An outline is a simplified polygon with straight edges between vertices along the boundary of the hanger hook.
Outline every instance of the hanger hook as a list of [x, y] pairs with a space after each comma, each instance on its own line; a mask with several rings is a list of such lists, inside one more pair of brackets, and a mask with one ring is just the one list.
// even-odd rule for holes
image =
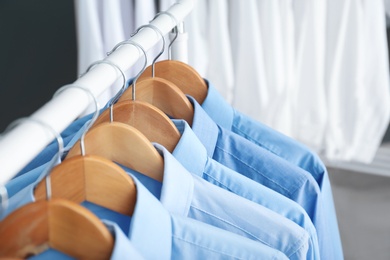
[[153, 19], [152, 20], [152, 21], [156, 19], [158, 17], [163, 14], [167, 15], [171, 18], [175, 25], [174, 26], [172, 30], [175, 32], [175, 36], [174, 37], [170, 42], [168, 46], [168, 59], [171, 60], [171, 47], [175, 40], [177, 39], [178, 35], [178, 28], [177, 26], [179, 23], [175, 16], [170, 13], [171, 12], [166, 11], [162, 11], [162, 12], [157, 13]]
[[80, 77], [87, 73], [90, 70], [97, 65], [100, 64], [104, 63], [110, 65], [119, 70], [121, 74], [123, 79], [123, 83], [121, 88], [117, 94], [113, 97], [109, 103], [110, 113], [110, 122], [113, 122], [113, 104], [117, 102], [120, 97], [126, 89], [126, 84], [127, 80], [125, 74], [121, 68], [119, 66], [112, 62], [108, 60], [102, 60], [94, 62], [87, 68], [87, 69], [85, 73], [80, 76]]
[[140, 76], [144, 71], [146, 69], [147, 63], [147, 56], [146, 52], [142, 46], [138, 43], [132, 40], [127, 40], [117, 44], [113, 49], [113, 50], [107, 53], [107, 55], [111, 55], [112, 53], [120, 47], [126, 44], [134, 45], [135, 46], [139, 48], [143, 52], [144, 56], [144, 62], [143, 67], [138, 73], [135, 77], [133, 84], [132, 91], [132, 100], [135, 100], [135, 96], [136, 82]]
[[8, 207], [9, 202], [8, 201], [9, 195], [8, 197], [8, 192], [5, 186], [6, 185], [1, 185], [0, 188], [0, 206], [1, 204], [0, 213], [0, 219], [3, 219], [4, 216], [3, 215], [6, 211]]
[[89, 89], [79, 86], [71, 84], [67, 84], [69, 85], [65, 85], [57, 90], [54, 95], [54, 97], [56, 96], [62, 92], [67, 89], [74, 88], [80, 89], [84, 91], [92, 97], [94, 102], [95, 108], [95, 112], [90, 122], [83, 133], [80, 139], [80, 143], [81, 155], [84, 156], [85, 156], [85, 141], [84, 143], [85, 136], [89, 129], [90, 129], [97, 119], [99, 114], [99, 105], [97, 100], [94, 94]]
[[165, 39], [163, 34], [160, 29], [155, 26], [151, 24], [146, 24], [148, 25], [143, 25], [138, 28], [137, 29], [134, 33], [131, 34], [131, 38], [132, 37], [138, 33], [141, 29], [146, 28], [150, 28], [152, 29], [159, 34], [160, 34], [161, 37], [163, 42], [162, 48], [159, 54], [153, 59], [152, 66], [152, 77], [155, 77], [155, 63], [157, 60], [163, 53], [165, 49]]
[[[64, 148], [64, 144], [62, 136], [52, 127], [50, 125], [39, 120], [31, 117], [24, 117], [26, 118], [21, 118], [16, 120], [9, 125], [6, 130], [6, 132], [13, 128], [17, 125], [23, 122], [27, 121], [34, 122], [42, 126], [46, 129], [50, 131], [56, 139], [58, 144], [58, 152], [56, 160], [52, 160], [50, 165], [49, 165], [48, 169], [52, 169], [56, 163], [60, 162], [63, 152]], [[51, 190], [51, 185], [50, 174], [46, 174], [46, 199], [50, 201], [52, 195]]]

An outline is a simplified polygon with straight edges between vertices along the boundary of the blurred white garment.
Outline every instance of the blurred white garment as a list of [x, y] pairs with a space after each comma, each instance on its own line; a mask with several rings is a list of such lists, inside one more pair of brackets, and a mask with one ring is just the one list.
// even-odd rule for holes
[[206, 74], [206, 78], [211, 81], [222, 96], [231, 104], [233, 97], [234, 78], [233, 59], [231, 49], [228, 19], [228, 8], [226, 0], [214, 0], [208, 2], [209, 17], [208, 28], [207, 46], [209, 50], [209, 62]]
[[283, 116], [283, 121], [280, 125], [275, 128], [287, 135], [292, 136], [293, 117], [292, 114], [292, 92], [294, 89], [296, 83], [295, 76], [295, 27], [293, 7], [293, 0], [279, 0], [280, 13], [281, 23], [281, 27], [282, 33], [281, 33], [283, 45], [283, 57], [282, 70], [285, 74], [284, 89], [283, 93], [279, 93], [280, 99], [279, 103], [283, 104], [280, 112]]
[[234, 84], [234, 91], [233, 106], [242, 112], [255, 119], [259, 120], [266, 118], [270, 100], [269, 91], [267, 84], [263, 51], [263, 46], [262, 35], [256, 0], [241, 1], [231, 0], [229, 6], [230, 33], [233, 59], [235, 73]]
[[292, 136], [296, 139], [306, 144], [318, 152], [323, 146], [323, 141], [325, 129], [327, 122], [327, 114], [324, 75], [325, 43], [325, 0], [312, 1], [310, 0], [295, 0], [293, 5], [294, 11], [295, 39], [295, 83], [293, 88], [291, 97], [292, 105], [292, 124], [293, 122]]
[[[271, 126], [288, 135], [291, 135], [291, 114], [290, 100], [288, 96], [290, 88], [287, 81], [289, 74], [288, 70], [293, 68], [288, 66], [288, 58], [287, 51], [294, 51], [288, 47], [294, 38], [289, 39], [292, 35], [288, 33], [289, 28], [286, 23], [288, 13], [286, 6], [287, 1], [283, 0], [280, 1], [270, 0], [257, 1], [259, 13], [258, 13], [260, 21], [262, 37], [262, 42], [268, 91], [273, 102], [268, 102], [267, 112], [261, 120], [263, 122]], [[291, 18], [288, 22], [294, 22]]]
[[327, 158], [337, 160], [354, 160], [364, 162], [370, 162], [380, 144], [389, 122], [390, 112], [390, 99], [388, 54], [386, 32], [385, 13], [383, 0], [362, 0], [358, 1], [352, 0], [330, 0], [327, 7], [328, 16], [327, 23], [327, 47], [326, 78], [329, 118], [327, 126], [325, 151]]
[[[116, 34], [123, 35], [121, 31], [117, 29], [112, 32], [106, 32], [109, 21], [108, 17], [103, 19], [104, 15], [111, 17], [112, 13], [117, 6], [117, 1], [114, 0], [112, 5], [108, 5], [109, 7], [107, 11], [102, 5], [105, 3], [101, 1], [75, 1], [75, 9], [77, 30], [78, 58], [78, 74], [80, 75], [85, 72], [90, 64], [96, 61], [104, 59], [106, 56], [107, 51], [112, 50], [104, 43], [108, 41], [107, 36], [110, 35], [118, 39], [120, 37], [115, 37]], [[113, 95], [114, 91], [110, 88], [109, 88], [101, 94], [97, 99], [100, 104], [105, 104]], [[93, 111], [93, 107], [91, 106], [84, 112], [87, 113]]]
[[[155, 0], [136, 0], [134, 5], [135, 7], [134, 13], [135, 21], [135, 26], [134, 31], [138, 28], [143, 25], [149, 24], [152, 19], [154, 18], [157, 13], [157, 9], [155, 5]], [[148, 57], [148, 64], [151, 64], [154, 58], [160, 53], [162, 46], [162, 41], [158, 43], [147, 53]], [[142, 67], [141, 64], [133, 67], [131, 75], [135, 76]], [[157, 31], [156, 34], [161, 37]], [[169, 45], [166, 41], [166, 47]], [[164, 56], [165, 59], [168, 56]], [[166, 55], [166, 52], [163, 53]]]
[[[118, 43], [130, 36], [125, 34], [124, 28], [133, 26], [133, 19], [122, 19], [133, 13], [131, 2], [124, 4], [125, 0], [115, 0], [109, 1], [95, 0], [93, 1], [74, 1], [75, 7], [77, 33], [78, 55], [78, 70], [79, 74], [85, 72], [89, 65], [96, 61], [104, 59], [109, 51]], [[98, 97], [99, 104], [104, 105], [110, 98], [114, 96], [121, 87], [119, 81], [115, 83]], [[87, 113], [94, 110], [92, 106], [84, 112]], [[124, 8], [130, 8], [128, 11]], [[127, 12], [127, 16], [123, 14]]]
[[158, 6], [160, 10], [158, 11], [164, 11], [166, 10], [174, 4], [176, 3], [176, 0], [159, 0], [158, 3], [159, 1], [159, 6]]
[[137, 28], [142, 25], [148, 24], [153, 18], [156, 15], [157, 11], [154, 0], [135, 0], [134, 7], [134, 12], [133, 14], [135, 18], [135, 28]]
[[208, 27], [209, 25], [207, 21], [208, 17], [207, 0], [196, 0], [194, 8], [192, 11], [185, 19], [184, 28], [188, 35], [188, 64], [195, 68], [198, 73], [203, 77], [205, 77], [207, 73], [209, 61], [209, 51], [207, 43], [208, 31]]

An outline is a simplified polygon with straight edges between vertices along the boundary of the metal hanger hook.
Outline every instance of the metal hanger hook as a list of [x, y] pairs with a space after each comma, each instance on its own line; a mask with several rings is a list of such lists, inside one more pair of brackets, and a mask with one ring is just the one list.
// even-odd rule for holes
[[86, 152], [85, 151], [85, 144], [84, 140], [85, 136], [89, 129], [90, 129], [97, 119], [99, 115], [99, 105], [97, 100], [94, 94], [89, 89], [79, 86], [71, 84], [69, 84], [60, 88], [55, 92], [54, 96], [56, 96], [62, 92], [67, 89], [74, 88], [80, 89], [84, 91], [90, 96], [91, 96], [94, 102], [95, 107], [95, 111], [92, 118], [90, 122], [83, 133], [80, 139], [80, 143], [81, 155], [84, 156], [85, 156]]
[[168, 15], [171, 18], [175, 25], [174, 26], [172, 30], [175, 32], [175, 36], [174, 37], [170, 42], [168, 46], [168, 59], [171, 60], [171, 47], [175, 40], [177, 39], [178, 35], [178, 30], [177, 26], [179, 23], [175, 16], [170, 13], [171, 12], [166, 11], [162, 11], [162, 12], [157, 13], [153, 19], [152, 18], [152, 22], [154, 20], [161, 15], [166, 14], [164, 15]]
[[8, 207], [9, 203], [8, 198], [9, 200], [8, 192], [5, 186], [3, 185], [1, 185], [0, 188], [0, 207], [1, 205], [0, 212], [0, 218], [2, 219], [4, 218], [3, 213], [4, 215]]
[[108, 55], [109, 55], [117, 49], [122, 46], [126, 44], [129, 44], [138, 47], [143, 52], [144, 56], [144, 62], [143, 67], [137, 74], [133, 82], [132, 93], [132, 100], [135, 100], [136, 95], [135, 91], [136, 87], [136, 82], [140, 76], [144, 71], [146, 69], [147, 63], [147, 55], [145, 49], [138, 43], [132, 40], [127, 40], [117, 44], [113, 49], [113, 50], [108, 53]]
[[[56, 160], [52, 160], [52, 162], [49, 167], [49, 169], [52, 169], [56, 163], [61, 161], [61, 159], [63, 152], [64, 148], [64, 144], [62, 136], [52, 127], [48, 124], [43, 122], [40, 120], [30, 117], [24, 117], [26, 118], [21, 118], [16, 120], [9, 125], [6, 130], [7, 131], [8, 131], [13, 128], [20, 123], [28, 121], [36, 123], [40, 125], [44, 128], [50, 131], [55, 138], [56, 138], [58, 145], [58, 151], [57, 158]], [[50, 174], [46, 174], [46, 199], [50, 201], [52, 195], [51, 191], [51, 187]]]
[[117, 102], [120, 97], [126, 89], [126, 84], [127, 80], [125, 74], [121, 68], [119, 66], [112, 62], [108, 60], [102, 60], [94, 62], [87, 68], [87, 69], [85, 73], [83, 75], [86, 73], [94, 67], [99, 64], [106, 64], [110, 65], [119, 70], [121, 74], [123, 79], [123, 83], [121, 88], [119, 92], [112, 98], [109, 104], [110, 110], [110, 122], [113, 122], [113, 104]]
[[151, 24], [147, 24], [147, 25], [140, 26], [131, 36], [132, 37], [138, 33], [141, 29], [146, 28], [150, 28], [152, 29], [159, 34], [160, 34], [161, 37], [163, 42], [162, 48], [159, 54], [153, 59], [152, 66], [152, 77], [155, 77], [155, 63], [157, 60], [163, 53], [165, 49], [165, 39], [163, 34], [160, 29], [155, 26]]

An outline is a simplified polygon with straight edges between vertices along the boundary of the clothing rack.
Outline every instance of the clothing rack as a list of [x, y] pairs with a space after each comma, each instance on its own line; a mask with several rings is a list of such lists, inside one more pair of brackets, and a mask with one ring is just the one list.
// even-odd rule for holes
[[[4, 184], [14, 176], [34, 158], [45, 147], [55, 139], [53, 135], [48, 129], [44, 129], [42, 125], [27, 120], [21, 123], [0, 138], [0, 185]], [[30, 117], [40, 121], [52, 127], [56, 132], [60, 133], [84, 112], [93, 101], [89, 94], [85, 91], [75, 88], [70, 88], [65, 90], [53, 98], [30, 116]], [[120, 71], [109, 65], [103, 63], [96, 66], [73, 83], [74, 85], [83, 87], [89, 90], [97, 97], [112, 85], [121, 75]], [[119, 48], [105, 59], [117, 64], [123, 71], [127, 71], [143, 55], [142, 51], [133, 45], [125, 44]], [[150, 28], [145, 28], [135, 35], [131, 39], [139, 44], [147, 51], [161, 40], [161, 36]], [[178, 22], [181, 22], [190, 12], [193, 8], [194, 0], [182, 0], [171, 6], [167, 11], [175, 17]], [[169, 15], [160, 15], [150, 23], [157, 27], [165, 35], [177, 25]], [[173, 53], [173, 56], [178, 55]]]

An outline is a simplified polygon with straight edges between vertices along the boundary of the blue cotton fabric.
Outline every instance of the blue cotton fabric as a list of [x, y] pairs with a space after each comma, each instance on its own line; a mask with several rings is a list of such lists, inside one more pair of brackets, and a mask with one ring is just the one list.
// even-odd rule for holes
[[212, 84], [206, 80], [208, 87], [208, 92], [206, 98], [202, 104], [202, 108], [212, 119], [216, 123], [221, 127], [231, 131], [241, 136], [255, 144], [266, 149], [272, 153], [305, 170], [313, 176], [320, 188], [323, 204], [324, 211], [326, 214], [326, 225], [331, 237], [332, 247], [328, 252], [327, 256], [333, 259], [343, 259], [342, 245], [338, 225], [330, 182], [327, 170], [320, 158], [303, 144], [253, 119], [238, 111], [228, 104], [218, 92]]

